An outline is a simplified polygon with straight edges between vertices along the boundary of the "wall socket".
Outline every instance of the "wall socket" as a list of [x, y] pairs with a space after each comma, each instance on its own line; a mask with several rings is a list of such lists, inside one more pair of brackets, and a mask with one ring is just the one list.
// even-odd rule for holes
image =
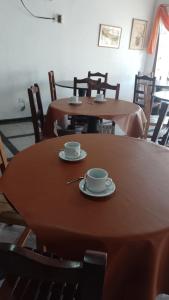
[[62, 24], [63, 22], [63, 15], [59, 14], [55, 14], [53, 18], [54, 22], [56, 22]]

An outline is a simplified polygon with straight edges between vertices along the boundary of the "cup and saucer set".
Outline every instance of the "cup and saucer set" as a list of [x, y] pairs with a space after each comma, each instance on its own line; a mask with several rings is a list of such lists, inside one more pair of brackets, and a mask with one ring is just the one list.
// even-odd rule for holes
[[62, 160], [69, 161], [79, 161], [83, 159], [87, 156], [87, 152], [85, 150], [81, 149], [81, 146], [79, 142], [71, 141], [64, 144], [64, 149], [59, 152], [59, 156]]
[[94, 102], [101, 103], [105, 103], [106, 101], [106, 99], [105, 99], [103, 94], [97, 94], [95, 100], [94, 98]]
[[115, 192], [116, 187], [114, 182], [113, 182], [112, 178], [108, 177], [108, 173], [106, 170], [99, 168], [93, 168], [88, 170], [84, 178], [80, 181], [79, 186], [80, 191], [85, 194], [89, 196], [96, 197], [103, 197], [108, 196]]
[[78, 105], [82, 104], [82, 101], [79, 100], [79, 96], [73, 96], [69, 98], [69, 104], [72, 105]]

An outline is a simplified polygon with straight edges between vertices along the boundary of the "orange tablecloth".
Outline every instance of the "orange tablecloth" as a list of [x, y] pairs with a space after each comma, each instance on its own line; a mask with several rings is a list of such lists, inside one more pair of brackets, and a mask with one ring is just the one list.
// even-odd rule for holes
[[144, 113], [141, 107], [133, 103], [127, 101], [119, 100], [107, 99], [106, 103], [95, 103], [92, 98], [83, 97], [79, 99], [82, 101], [82, 105], [70, 105], [68, 102], [69, 98], [62, 99], [52, 102], [49, 106], [44, 127], [44, 135], [49, 137], [50, 136], [54, 136], [53, 130], [54, 126], [53, 124], [55, 120], [61, 120], [65, 114], [72, 115], [80, 115], [93, 116], [111, 120], [118, 124], [121, 129], [128, 135], [134, 137], [143, 137], [145, 128], [146, 120]]
[[[169, 175], [169, 152], [166, 148], [138, 139], [101, 134], [87, 134], [60, 137], [39, 143], [21, 152], [14, 157], [8, 166], [3, 177], [0, 182], [0, 188], [25, 219], [41, 240], [60, 255], [75, 258], [81, 256], [86, 248], [106, 251], [108, 255], [108, 263], [105, 281], [104, 299], [133, 300], [154, 300], [157, 293], [164, 292], [169, 293], [169, 189], [168, 181]], [[116, 184], [116, 192], [109, 197], [100, 199], [90, 198], [81, 193], [78, 187], [78, 182], [67, 185], [66, 181], [71, 178], [75, 178], [84, 174], [88, 169], [94, 167], [105, 168]], [[58, 153], [68, 139], [79, 141], [88, 154], [86, 159], [75, 163], [62, 161], [58, 157]]]

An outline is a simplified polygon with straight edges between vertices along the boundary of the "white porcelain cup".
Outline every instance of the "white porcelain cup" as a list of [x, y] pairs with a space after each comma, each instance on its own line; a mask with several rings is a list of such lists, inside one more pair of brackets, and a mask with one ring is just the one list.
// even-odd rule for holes
[[103, 101], [104, 99], [104, 95], [102, 94], [97, 94], [96, 96], [96, 100], [99, 101]]
[[80, 155], [81, 146], [79, 142], [71, 141], [70, 142], [66, 142], [64, 145], [64, 149], [65, 157], [69, 159], [75, 159], [79, 157]]
[[112, 183], [112, 179], [108, 177], [108, 173], [105, 169], [97, 168], [91, 168], [93, 169], [89, 169], [86, 174], [86, 186], [88, 190], [95, 193], [99, 193], [105, 191]]
[[79, 96], [72, 96], [70, 99], [70, 103], [75, 103], [79, 102]]

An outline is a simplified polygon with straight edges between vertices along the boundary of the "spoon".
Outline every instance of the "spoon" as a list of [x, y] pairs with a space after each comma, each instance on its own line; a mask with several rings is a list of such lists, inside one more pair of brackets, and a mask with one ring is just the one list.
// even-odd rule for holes
[[66, 182], [66, 184], [70, 184], [74, 182], [78, 181], [84, 178], [83, 176], [73, 179], [71, 179]]

